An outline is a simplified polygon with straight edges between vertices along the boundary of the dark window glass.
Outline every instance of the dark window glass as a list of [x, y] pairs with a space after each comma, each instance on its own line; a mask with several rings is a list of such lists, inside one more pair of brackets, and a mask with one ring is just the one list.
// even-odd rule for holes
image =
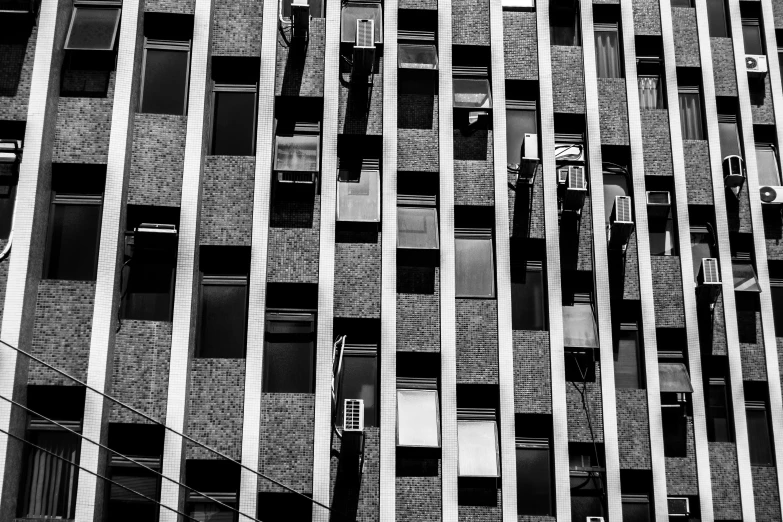
[[618, 347], [615, 357], [615, 384], [616, 388], [627, 388], [638, 389], [642, 387], [640, 352], [638, 327], [635, 324], [627, 326], [623, 325], [619, 334]]
[[145, 47], [143, 79], [143, 84], [141, 95], [140, 112], [147, 113], [184, 115], [186, 111], [190, 56], [189, 43], [180, 43], [172, 42], [168, 46], [164, 43], [160, 45], [147, 43]]
[[45, 277], [49, 279], [81, 280], [85, 281], [96, 280], [97, 260], [101, 220], [101, 196], [68, 196], [59, 194], [54, 196], [51, 210], [47, 248]]
[[649, 230], [650, 254], [658, 256], [665, 255], [676, 255], [676, 248], [677, 242], [675, 228], [676, 225], [670, 213], [666, 219], [650, 219], [648, 226]]
[[[122, 522], [132, 522], [142, 520], [153, 522], [158, 520], [159, 507], [155, 502], [149, 501], [127, 490], [111, 484], [110, 489], [110, 498], [108, 512], [108, 520]], [[112, 466], [111, 479], [119, 484], [145, 495], [158, 501], [160, 493], [160, 478], [152, 472], [138, 468]]]
[[287, 313], [268, 312], [266, 335], [265, 342], [263, 391], [277, 393], [312, 393], [314, 384], [314, 314], [297, 312]]
[[608, 228], [610, 224], [611, 215], [615, 205], [615, 198], [618, 196], [629, 196], [628, 185], [628, 179], [626, 175], [613, 173], [608, 171], [604, 171], [603, 176], [603, 182], [605, 214], [605, 223]]
[[662, 409], [662, 425], [664, 440], [664, 455], [668, 457], [685, 457], [687, 453], [687, 421], [680, 406], [664, 406]]
[[518, 514], [523, 515], [553, 515], [552, 500], [552, 484], [549, 443], [545, 440], [533, 444], [527, 443], [521, 444], [517, 442], [516, 453], [517, 477], [517, 492]]
[[769, 466], [774, 465], [769, 427], [769, 423], [766, 405], [762, 402], [752, 402], [746, 401], [747, 425], [750, 453], [750, 460], [752, 465], [761, 466]]
[[[314, 18], [322, 18], [324, 17], [322, 5], [322, 0], [307, 0], [310, 7], [310, 16]], [[291, 8], [292, 0], [282, 0], [282, 15], [287, 18], [291, 16]]]
[[492, 99], [490, 85], [488, 79], [461, 78], [455, 77], [453, 80], [453, 97], [454, 107], [459, 108], [477, 109], [486, 108], [492, 108]]
[[36, 449], [31, 446], [26, 449], [26, 466], [23, 480], [24, 488], [21, 505], [21, 515], [26, 518], [36, 519], [46, 517], [54, 519], [72, 519], [74, 515], [78, 470], [80, 443], [79, 436], [63, 430], [30, 430], [25, 438], [43, 450]]
[[214, 123], [212, 139], [212, 155], [252, 156], [255, 150], [256, 105], [256, 92], [255, 88], [216, 86], [214, 93]]
[[0, 186], [0, 239], [8, 239], [12, 228], [16, 194], [16, 185], [12, 185], [10, 186]]
[[521, 161], [521, 154], [523, 142], [526, 134], [537, 134], [537, 115], [535, 109], [529, 110], [517, 110], [507, 109], [506, 113], [507, 133], [507, 163], [512, 164], [519, 164]]
[[692, 4], [692, 0], [672, 0], [671, 2], [671, 6], [673, 7], [690, 8], [694, 7]]
[[[719, 133], [721, 149], [721, 153], [724, 158], [729, 155], [741, 155], [738, 127], [735, 119], [731, 117], [734, 121], [719, 121]], [[719, 114], [719, 119], [721, 118]]]
[[512, 329], [517, 330], [546, 330], [546, 319], [547, 315], [546, 304], [546, 298], [543, 267], [541, 262], [528, 261], [526, 267], [520, 266], [513, 269], [511, 276], [512, 320]]
[[689, 89], [686, 91], [681, 89], [679, 93], [679, 99], [681, 122], [682, 139], [687, 140], [699, 140], [704, 139], [702, 117], [701, 100], [699, 92], [693, 89]]
[[397, 222], [398, 230], [397, 247], [407, 249], [416, 249], [437, 250], [439, 246], [438, 217], [436, 208], [418, 207], [410, 207], [400, 206], [397, 210]]
[[571, 518], [572, 522], [585, 522], [589, 517], [598, 516], [603, 516], [603, 508], [601, 498], [597, 493], [595, 493], [588, 495], [572, 495], [571, 500], [571, 508], [572, 514]]
[[702, 265], [702, 259], [714, 257], [714, 250], [715, 246], [713, 236], [706, 227], [691, 227], [691, 235], [692, 257], [694, 273], [694, 281], [696, 281]]
[[[186, 506], [186, 511], [189, 516], [198, 521], [211, 522], [237, 522], [239, 519], [239, 514], [221, 505], [211, 501], [204, 502], [188, 502]], [[228, 502], [221, 500], [222, 503], [237, 509], [237, 502]], [[210, 492], [210, 496], [214, 495]]]
[[771, 293], [773, 308], [774, 320], [776, 336], [779, 337], [783, 337], [783, 283], [771, 282]]
[[245, 340], [247, 309], [247, 278], [232, 276], [215, 276], [203, 275], [201, 286], [200, 319], [200, 334], [198, 338], [198, 357], [231, 358], [242, 358], [245, 354]]
[[153, 260], [134, 260], [125, 268], [126, 286], [127, 290], [123, 307], [125, 319], [164, 321], [170, 321], [173, 295], [174, 277], [174, 262], [153, 262]]
[[456, 229], [455, 234], [456, 293], [456, 297], [494, 297], [495, 293], [494, 282], [494, 262], [491, 229]]
[[378, 374], [376, 353], [351, 353], [350, 347], [346, 347], [346, 352], [343, 357], [342, 377], [340, 387], [340, 394], [338, 398], [338, 413], [336, 421], [338, 426], [343, 426], [344, 399], [362, 399], [364, 403], [364, 418], [365, 426], [370, 427], [378, 425], [377, 410], [377, 378]]
[[649, 499], [646, 495], [640, 496], [629, 496], [623, 495], [622, 500], [622, 508], [623, 522], [650, 522], [650, 506]]
[[312, 501], [292, 493], [284, 492], [282, 493], [259, 493], [258, 498], [257, 518], [265, 522], [282, 522], [307, 521], [312, 520]]
[[113, 48], [121, 12], [120, 8], [99, 8], [75, 7], [73, 13], [71, 24], [64, 48], [68, 50], [109, 50]]
[[728, 408], [727, 386], [724, 379], [710, 379], [708, 386], [708, 401], [707, 408], [708, 424], [707, 422], [709, 442], [733, 442], [733, 433]]
[[708, 15], [709, 33], [711, 37], [728, 37], [728, 31], [725, 10], [724, 0], [707, 0], [707, 9]]
[[581, 44], [580, 37], [577, 3], [573, 0], [554, 0], [550, 2], [550, 15], [549, 19], [550, 23], [551, 45], [575, 46]]
[[622, 77], [622, 71], [620, 58], [619, 39], [617, 24], [596, 24], [595, 33], [595, 47], [596, 57], [597, 77], [602, 78], [618, 78]]
[[764, 51], [759, 19], [742, 19], [743, 39], [746, 54], [759, 55], [765, 54]]

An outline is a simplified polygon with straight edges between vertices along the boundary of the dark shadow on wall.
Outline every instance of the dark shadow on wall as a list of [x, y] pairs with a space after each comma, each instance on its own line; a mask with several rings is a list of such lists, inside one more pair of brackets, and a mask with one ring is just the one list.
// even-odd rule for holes
[[468, 128], [467, 124], [454, 130], [454, 160], [488, 161], [488, 128], [479, 122]]
[[783, 221], [781, 217], [781, 209], [776, 205], [763, 205], [762, 207], [765, 236], [767, 240], [775, 240], [779, 242], [783, 237]]
[[532, 205], [534, 185], [526, 180], [521, 180], [514, 184], [509, 183], [509, 187], [515, 192], [514, 207], [514, 216], [512, 226], [512, 236], [516, 238], [528, 238], [530, 233]]
[[287, 185], [279, 183], [274, 183], [270, 217], [270, 226], [276, 228], [313, 228], [314, 213], [315, 191], [312, 185]]
[[400, 70], [398, 80], [398, 127], [405, 129], [415, 129], [430, 130], [434, 128], [434, 116], [435, 96], [437, 85], [437, 77], [429, 72], [412, 71]]
[[298, 96], [301, 90], [302, 81], [303, 77], [306, 58], [308, 48], [306, 43], [294, 41], [289, 43], [283, 40], [284, 45], [288, 45], [288, 55], [284, 69], [282, 83], [282, 94], [286, 96]]
[[16, 96], [21, 78], [25, 55], [26, 53], [27, 41], [5, 35], [0, 35], [0, 96], [11, 97]]
[[397, 261], [397, 293], [406, 294], [412, 294], [431, 295], [435, 294], [436, 270], [438, 259], [438, 251], [428, 252], [424, 251], [420, 252], [412, 251], [398, 250]]

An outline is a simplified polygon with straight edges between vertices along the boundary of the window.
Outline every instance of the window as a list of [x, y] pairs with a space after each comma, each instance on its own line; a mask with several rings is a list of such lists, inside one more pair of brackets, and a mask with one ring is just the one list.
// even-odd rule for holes
[[736, 252], [732, 258], [732, 267], [734, 283], [734, 288], [736, 292], [748, 292], [759, 293], [761, 292], [750, 253], [744, 252]]
[[688, 8], [693, 8], [694, 6], [692, 0], [674, 0], [670, 3], [672, 7]]
[[[434, 71], [438, 69], [438, 56], [436, 47], [434, 43], [430, 44], [418, 43], [400, 43], [398, 47], [398, 65], [399, 69], [430, 70]], [[401, 30], [398, 38], [404, 38], [404, 34]]]
[[708, 382], [707, 391], [707, 416], [708, 440], [711, 442], [733, 442], [733, 431], [729, 409], [730, 402], [728, 396], [728, 391], [725, 378], [710, 378]]
[[702, 263], [702, 259], [707, 258], [715, 258], [716, 245], [715, 241], [715, 237], [712, 231], [712, 227], [710, 225], [706, 226], [691, 226], [691, 230], [690, 235], [691, 239], [692, 255], [694, 274], [694, 281], [698, 280], [698, 275], [700, 271]]
[[92, 194], [70, 194], [62, 192], [54, 192], [51, 205], [45, 263], [45, 279], [57, 279], [91, 281], [96, 279], [102, 210], [102, 195]]
[[[318, 173], [320, 169], [320, 124], [312, 122], [279, 122], [276, 137], [275, 147], [274, 170], [279, 172], [300, 173]], [[278, 178], [282, 181], [289, 178]], [[310, 177], [311, 183], [315, 179]]]
[[751, 464], [755, 466], [772, 466], [774, 465], [769, 424], [768, 412], [766, 401], [746, 401], [747, 426], [749, 442]]
[[355, 44], [356, 39], [356, 28], [357, 20], [362, 19], [369, 19], [374, 21], [375, 43], [379, 44], [383, 43], [383, 37], [382, 33], [383, 25], [382, 9], [380, 1], [374, 2], [370, 1], [366, 2], [362, 2], [348, 1], [342, 5], [341, 24], [341, 43]]
[[337, 208], [337, 221], [352, 222], [379, 223], [381, 210], [380, 197], [381, 188], [380, 173], [380, 159], [366, 159], [359, 162], [351, 162], [341, 161], [340, 165], [337, 188], [338, 201]]
[[620, 196], [627, 196], [631, 195], [629, 191], [629, 173], [625, 167], [611, 163], [604, 162], [603, 167], [603, 183], [605, 214], [605, 224], [609, 228], [611, 216], [613, 212], [615, 204], [615, 197]]
[[64, 47], [67, 50], [96, 51], [108, 51], [113, 50], [120, 19], [121, 9], [121, 3], [113, 4], [109, 2], [76, 1]]
[[488, 228], [457, 228], [455, 234], [456, 293], [456, 297], [485, 297], [490, 298], [495, 296], [494, 266], [492, 230]]
[[643, 388], [643, 371], [641, 361], [641, 354], [639, 338], [638, 323], [633, 322], [629, 323], [621, 323], [620, 328], [617, 351], [615, 353], [615, 361], [614, 368], [616, 388], [625, 388], [638, 389]]
[[265, 522], [281, 522], [304, 521], [312, 520], [313, 516], [313, 505], [312, 501], [297, 494], [285, 492], [278, 492], [274, 493], [258, 493], [257, 518]]
[[142, 71], [142, 87], [140, 91], [140, 112], [144, 113], [185, 115], [187, 111], [191, 41], [181, 41], [155, 40], [145, 37]]
[[638, 85], [639, 94], [640, 110], [652, 110], [665, 108], [664, 87], [662, 80], [663, 74], [660, 57], [656, 56], [649, 57], [637, 56], [637, 63]]
[[761, 55], [765, 54], [759, 18], [747, 18], [743, 17], [741, 21], [742, 25], [745, 54], [757, 55]]
[[518, 514], [523, 515], [552, 515], [554, 511], [552, 503], [552, 473], [550, 444], [548, 439], [529, 439], [516, 437], [517, 494]]
[[488, 71], [486, 67], [454, 67], [453, 76], [453, 103], [455, 108], [474, 109], [488, 109], [492, 108], [492, 99], [488, 75]]
[[602, 78], [621, 78], [622, 74], [620, 45], [618, 27], [618, 23], [595, 23], [594, 28], [596, 59], [597, 77]]
[[399, 194], [397, 199], [398, 203], [397, 212], [397, 225], [398, 229], [397, 242], [397, 247], [403, 249], [437, 250], [439, 245], [438, 215], [436, 205], [436, 196], [419, 196]]
[[[307, 0], [310, 8], [310, 16], [313, 18], [324, 18], [323, 5], [322, 0]], [[282, 0], [282, 16], [286, 18], [291, 18], [291, 8], [292, 0]]]
[[777, 337], [783, 337], [783, 280], [780, 276], [781, 273], [777, 267], [779, 263], [773, 262], [769, 262], [770, 280], [770, 286], [773, 312], [774, 316], [775, 332]]
[[[161, 461], [164, 433], [162, 427], [153, 425], [113, 424], [109, 426], [109, 447], [117, 452], [130, 456], [156, 471], [161, 472]], [[107, 520], [122, 522], [140, 520], [154, 522], [158, 520], [159, 506], [155, 503], [118, 486], [110, 485], [108, 512]], [[109, 457], [109, 478], [122, 485], [158, 501], [160, 497], [161, 477], [134, 464], [123, 458], [114, 455]]]
[[730, 155], [734, 155], [741, 156], [741, 147], [739, 137], [739, 132], [736, 115], [730, 114], [719, 114], [718, 117], [721, 152], [722, 157], [724, 158]]
[[538, 146], [537, 135], [537, 122], [536, 101], [507, 100], [506, 104], [507, 146], [507, 163], [510, 165], [519, 165], [522, 161], [522, 155], [523, 145], [527, 150], [527, 157], [531, 157], [530, 150], [531, 144], [526, 142], [526, 136], [531, 136], [527, 139], [535, 140], [532, 145], [536, 150]]
[[313, 393], [314, 386], [315, 340], [315, 316], [313, 312], [290, 310], [267, 311], [265, 340], [263, 392], [276, 393]]
[[662, 185], [654, 183], [655, 179], [649, 178], [646, 183], [649, 189], [646, 193], [648, 220], [648, 227], [650, 246], [650, 254], [657, 256], [677, 255], [677, 238], [672, 199], [673, 188], [669, 182]]
[[362, 399], [364, 406], [364, 422], [366, 427], [378, 426], [378, 391], [377, 387], [378, 373], [377, 344], [350, 345], [346, 344], [343, 350], [339, 379], [337, 403], [337, 413], [336, 422], [338, 426], [343, 426], [344, 399]]
[[551, 45], [576, 46], [581, 45], [578, 4], [576, 0], [550, 0], [550, 14], [549, 19], [550, 23]]
[[201, 246], [199, 257], [200, 283], [198, 324], [196, 342], [196, 357], [207, 358], [244, 358], [246, 346], [248, 293], [248, 276], [250, 264], [250, 249], [246, 247], [214, 246]]
[[729, 35], [726, 17], [725, 6], [724, 0], [707, 0], [707, 9], [709, 29], [709, 33], [711, 37], [728, 37]]
[[565, 347], [587, 348], [598, 348], [598, 333], [595, 314], [593, 308], [591, 293], [575, 293], [572, 304], [563, 306], [564, 344]]
[[[529, 248], [520, 240], [511, 239], [511, 288], [512, 310], [512, 330], [547, 330], [548, 311], [546, 305], [546, 293], [544, 263], [540, 255], [532, 255]], [[538, 257], [538, 259], [528, 259], [531, 257]]]
[[457, 411], [458, 423], [458, 477], [500, 477], [499, 446], [495, 409], [474, 408], [470, 409], [464, 408]]
[[5, 185], [0, 183], [0, 240], [5, 240], [9, 239], [12, 229], [15, 206], [16, 190], [16, 184]]
[[211, 155], [251, 156], [255, 154], [255, 138], [257, 95], [257, 84], [251, 85], [232, 85], [216, 83], [213, 88], [213, 103], [214, 111], [211, 150]]
[[[679, 394], [692, 393], [693, 391], [687, 368], [683, 362], [669, 361], [665, 361], [660, 360], [664, 358], [664, 353], [659, 353], [659, 365], [658, 363], [660, 386], [661, 393], [672, 393]], [[682, 355], [678, 354], [676, 358], [682, 360]]]
[[648, 495], [628, 495], [622, 494], [622, 517], [625, 522], [650, 522], [650, 501]]
[[776, 148], [773, 144], [767, 143], [759, 143], [755, 143], [757, 163], [757, 168], [760, 186], [780, 186], [780, 175], [778, 165], [778, 160]]
[[678, 404], [662, 404], [662, 428], [664, 441], [664, 455], [667, 457], [685, 457], [687, 454], [687, 419], [682, 409], [682, 406]]
[[440, 423], [439, 400], [436, 379], [422, 378], [403, 378], [397, 377], [397, 445], [407, 447], [440, 447]]
[[[572, 519], [573, 522], [581, 522], [592, 516], [604, 516], [601, 494], [603, 488], [605, 469], [599, 464], [603, 459], [602, 452], [596, 455], [601, 448], [596, 448], [591, 444], [573, 444], [569, 445], [569, 466]], [[596, 462], [595, 458], [602, 459]]]
[[223, 460], [190, 460], [185, 461], [185, 484], [196, 491], [187, 491], [185, 512], [196, 520], [206, 522], [238, 522], [239, 518], [238, 514], [206, 497], [206, 495], [235, 509], [238, 507], [237, 498], [237, 492], [239, 488], [240, 468], [234, 463]]
[[700, 140], [704, 139], [701, 101], [699, 87], [692, 87], [682, 86], [678, 88], [679, 94], [680, 115], [681, 121], [682, 139], [687, 140]]

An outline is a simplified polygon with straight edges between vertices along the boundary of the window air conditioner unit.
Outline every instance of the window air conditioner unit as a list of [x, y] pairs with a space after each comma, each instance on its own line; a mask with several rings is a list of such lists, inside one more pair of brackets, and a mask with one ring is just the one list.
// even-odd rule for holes
[[631, 197], [627, 196], [616, 196], [614, 205], [610, 219], [609, 248], [612, 249], [622, 248], [626, 245], [631, 234], [634, 228], [634, 224], [632, 216], [632, 208]]
[[586, 522], [604, 522], [604, 517], [600, 516], [590, 516], [586, 517]]
[[670, 213], [671, 205], [671, 197], [669, 191], [647, 191], [646, 196], [648, 211], [648, 215], [650, 219], [666, 219]]
[[587, 191], [587, 182], [585, 174], [584, 167], [578, 166], [569, 166], [565, 195], [563, 203], [563, 209], [574, 211], [581, 210]]
[[721, 283], [718, 262], [717, 258], [703, 258], [698, 277], [698, 291], [699, 295], [707, 299], [709, 303], [713, 303], [720, 293], [721, 287]]
[[557, 178], [558, 184], [563, 185], [567, 182], [569, 169], [569, 166], [562, 166], [557, 168]]
[[760, 199], [763, 204], [783, 204], [783, 186], [760, 186]]
[[317, 173], [311, 172], [285, 171], [278, 171], [278, 183], [301, 184], [315, 184]]
[[687, 517], [690, 515], [689, 504], [689, 499], [685, 497], [668, 497], [667, 501], [669, 516], [672, 517]]
[[723, 167], [724, 183], [726, 188], [730, 188], [735, 195], [738, 195], [745, 181], [744, 168], [744, 161], [739, 155], [730, 155], [723, 158]]
[[294, 0], [291, 5], [291, 16], [293, 28], [293, 38], [306, 38], [309, 36], [310, 16], [310, 8], [308, 0]]
[[540, 160], [538, 154], [538, 137], [536, 133], [526, 133], [525, 132], [521, 149], [521, 162], [518, 169], [518, 178], [524, 178], [529, 179], [533, 177], [536, 168]]
[[355, 43], [353, 53], [353, 65], [354, 69], [370, 74], [373, 70], [376, 50], [374, 36], [375, 33], [374, 20], [370, 19], [357, 19], [356, 24]]
[[344, 432], [360, 432], [364, 431], [364, 407], [362, 399], [344, 399], [344, 411], [343, 428]]
[[749, 74], [755, 76], [762, 76], [766, 75], [768, 69], [767, 66], [767, 59], [765, 55], [746, 55], [746, 69]]

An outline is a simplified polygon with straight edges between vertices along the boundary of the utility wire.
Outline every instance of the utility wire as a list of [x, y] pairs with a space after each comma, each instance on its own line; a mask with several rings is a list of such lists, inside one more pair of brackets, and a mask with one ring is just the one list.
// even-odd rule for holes
[[132, 489], [104, 476], [89, 470], [73, 462], [62, 456], [56, 454], [21, 437], [14, 435], [7, 431], [0, 428], [0, 432], [10, 437], [29, 445], [34, 448], [50, 455], [64, 462], [103, 480], [111, 484], [119, 487], [171, 511], [177, 514], [195, 522], [200, 522], [199, 520], [159, 502], [150, 497]]
[[329, 506], [309, 497], [298, 491], [262, 473], [251, 468], [217, 450], [205, 445], [189, 436], [177, 431], [156, 419], [140, 411], [105, 393], [94, 388], [65, 372], [47, 363], [39, 358], [0, 339], [0, 344], [4, 345], [38, 363], [50, 369], [76, 383], [129, 410], [147, 420], [155, 424], [162, 426], [165, 430], [169, 431], [194, 444], [239, 466], [243, 469], [309, 501], [310, 502], [323, 508], [330, 512], [338, 514], [345, 519], [350, 519], [345, 514], [334, 510]]
[[4, 396], [0, 395], [0, 399], [7, 401], [13, 405], [23, 409], [29, 413], [35, 415], [56, 426], [75, 435], [80, 438], [112, 453], [136, 465], [186, 489], [192, 493], [196, 493], [217, 504], [256, 522], [261, 522], [261, 521], [234, 508], [218, 500], [183, 483], [166, 476], [160, 472], [140, 462], [129, 456], [112, 449], [107, 446], [95, 441], [80, 433], [17, 402]]

